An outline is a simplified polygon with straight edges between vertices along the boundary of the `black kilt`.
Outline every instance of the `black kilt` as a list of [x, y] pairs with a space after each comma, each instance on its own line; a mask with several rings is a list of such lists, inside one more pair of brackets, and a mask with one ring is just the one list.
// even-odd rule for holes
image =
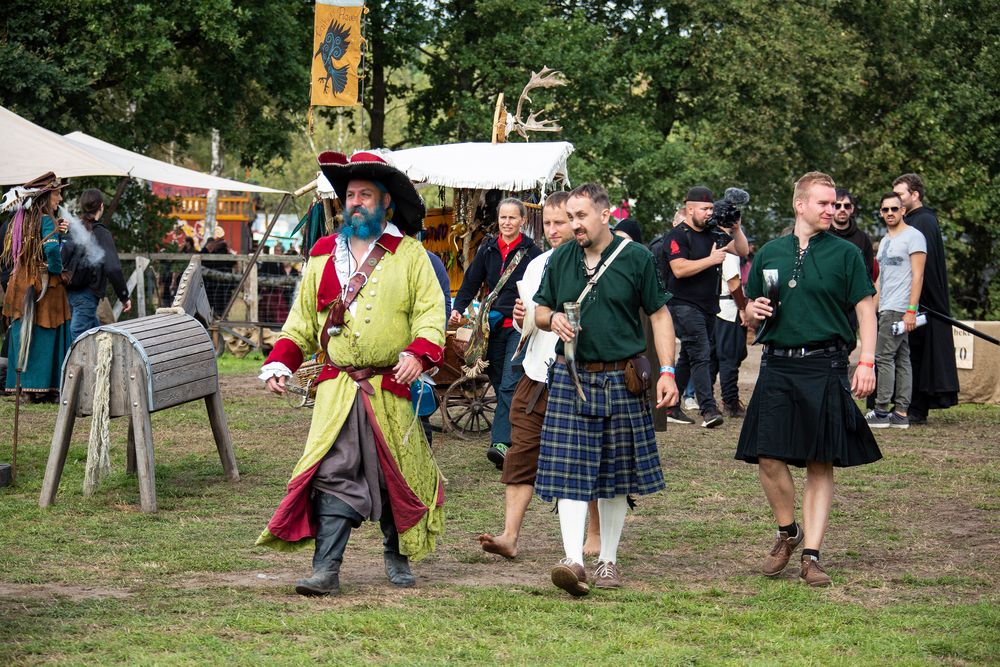
[[846, 350], [798, 358], [781, 357], [767, 354], [762, 358], [760, 374], [749, 404], [740, 435], [735, 458], [756, 464], [759, 457], [776, 459], [803, 468], [807, 462], [831, 463], [837, 467], [847, 467], [872, 463], [883, 457], [864, 417], [852, 398], [847, 372], [848, 356]]

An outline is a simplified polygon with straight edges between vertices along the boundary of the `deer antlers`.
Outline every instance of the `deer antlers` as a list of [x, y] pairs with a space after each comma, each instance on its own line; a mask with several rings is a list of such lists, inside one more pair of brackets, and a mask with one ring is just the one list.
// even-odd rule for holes
[[533, 72], [529, 81], [520, 95], [515, 113], [510, 120], [512, 128], [521, 136], [527, 138], [526, 131], [556, 132], [562, 129], [557, 119], [544, 120], [540, 119], [540, 115], [545, 112], [545, 108], [529, 114], [526, 120], [522, 120], [522, 109], [524, 101], [532, 102], [527, 92], [539, 88], [551, 88], [566, 85], [567, 81], [561, 72], [544, 67], [538, 72]]

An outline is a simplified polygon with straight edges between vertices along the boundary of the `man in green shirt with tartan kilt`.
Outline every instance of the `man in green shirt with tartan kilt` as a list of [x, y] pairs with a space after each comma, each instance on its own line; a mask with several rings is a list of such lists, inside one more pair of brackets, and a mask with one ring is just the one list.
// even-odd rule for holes
[[[652, 493], [665, 488], [645, 389], [625, 379], [636, 368], [632, 360], [644, 354], [646, 343], [639, 310], [649, 314], [658, 359], [664, 364], [655, 387], [658, 407], [675, 404], [678, 394], [673, 375], [675, 334], [666, 303], [671, 296], [663, 291], [651, 252], [641, 245], [613, 235], [609, 228], [610, 202], [605, 189], [590, 182], [571, 192], [566, 208], [577, 243], [564, 243], [553, 252], [536, 297], [535, 325], [560, 337], [549, 384], [549, 400], [543, 424], [535, 492], [544, 501], [556, 500], [566, 557], [552, 570], [552, 583], [577, 597], [590, 592], [582, 559], [588, 501], [597, 499], [600, 517], [601, 549], [595, 577], [597, 588], [618, 588], [617, 550], [627, 509], [627, 495]], [[565, 311], [565, 304], [579, 302], [579, 327], [574, 327]], [[579, 299], [589, 283], [590, 291]]]
[[[761, 323], [756, 340], [764, 344], [761, 369], [740, 435], [736, 458], [758, 465], [759, 478], [778, 525], [777, 539], [761, 568], [766, 576], [777, 576], [784, 570], [796, 546], [803, 544], [800, 577], [811, 586], [828, 586], [832, 580], [819, 565], [819, 552], [827, 526], [834, 488], [833, 468], [873, 463], [882, 457], [868, 424], [850, 396], [866, 397], [875, 387], [874, 358], [876, 334], [875, 291], [858, 247], [827, 232], [833, 219], [836, 186], [828, 175], [810, 171], [796, 182], [793, 199], [795, 214], [794, 233], [769, 242], [756, 254], [747, 285], [748, 316]], [[801, 527], [795, 523], [795, 488], [787, 464], [807, 468]], [[861, 343], [860, 360], [851, 385], [848, 381], [848, 355], [856, 340], [847, 313], [853, 308], [858, 316]]]

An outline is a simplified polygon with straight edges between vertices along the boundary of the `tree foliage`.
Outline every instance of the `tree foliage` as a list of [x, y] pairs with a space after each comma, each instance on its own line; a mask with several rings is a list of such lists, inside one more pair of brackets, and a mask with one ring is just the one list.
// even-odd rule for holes
[[308, 60], [311, 8], [301, 3], [278, 3], [265, 0], [212, 0], [121, 3], [110, 0], [53, 0], [43, 3], [14, 0], [5, 4], [2, 48], [0, 52], [0, 103], [57, 133], [86, 128], [89, 133], [131, 149], [146, 150], [174, 142], [183, 148], [189, 136], [206, 134], [210, 128], [219, 128], [226, 146], [246, 165], [265, 163], [276, 155], [288, 154], [289, 137], [308, 91]]
[[928, 186], [927, 203], [939, 209], [950, 257], [952, 289], [959, 312], [981, 318], [1000, 311], [1000, 288], [991, 284], [1000, 256], [1000, 236], [990, 217], [1000, 203], [995, 185], [1000, 141], [997, 137], [1000, 14], [986, 1], [879, 0], [778, 3], [744, 0], [643, 2], [454, 0], [435, 4], [437, 29], [424, 68], [430, 84], [410, 102], [410, 136], [414, 143], [486, 139], [496, 93], [513, 99], [531, 71], [547, 65], [564, 71], [571, 85], [539, 94], [563, 120], [562, 138], [577, 146], [570, 164], [574, 181], [594, 179], [606, 184], [613, 197], [636, 198], [638, 215], [649, 233], [659, 231], [689, 186], [703, 182], [718, 191], [733, 184], [748, 189], [753, 199], [746, 218], [763, 241], [777, 233], [791, 215], [791, 185], [796, 177], [812, 169], [824, 170], [860, 195], [869, 212], [897, 174], [920, 172]]
[[0, 103], [55, 131], [83, 130], [140, 151], [200, 139], [214, 126], [220, 129], [227, 149], [246, 165], [277, 165], [304, 178], [313, 168], [313, 149], [489, 140], [495, 97], [502, 91], [511, 109], [530, 73], [545, 65], [564, 71], [570, 85], [532, 94], [532, 111], [546, 106], [565, 128], [559, 136], [537, 135], [531, 140], [567, 139], [577, 147], [569, 166], [574, 181], [599, 180], [615, 198], [630, 197], [647, 232], [659, 232], [689, 186], [704, 183], [718, 192], [734, 184], [752, 193], [747, 222], [762, 241], [774, 235], [790, 219], [791, 182], [805, 171], [819, 168], [856, 192], [869, 213], [897, 174], [919, 172], [928, 186], [927, 204], [937, 209], [947, 239], [954, 301], [963, 315], [982, 317], [1000, 313], [1000, 289], [993, 280], [1000, 258], [1000, 236], [991, 216], [1000, 206], [997, 188], [1000, 53], [1000, 14], [988, 0], [827, 0], [809, 3], [750, 0], [625, 0], [443, 0], [436, 2], [371, 0], [366, 20], [366, 137], [357, 136], [343, 111], [325, 114], [335, 125], [319, 128], [313, 144], [301, 134], [310, 60], [312, 5], [271, 0], [212, 0], [117, 3], [106, 0], [55, 0], [45, 3], [7, 2], [0, 47]]

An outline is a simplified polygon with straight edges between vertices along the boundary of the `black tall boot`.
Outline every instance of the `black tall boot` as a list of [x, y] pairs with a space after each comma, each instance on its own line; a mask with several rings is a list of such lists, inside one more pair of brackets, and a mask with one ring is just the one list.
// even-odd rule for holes
[[380, 519], [380, 525], [383, 535], [385, 571], [390, 582], [397, 587], [411, 587], [417, 582], [410, 569], [408, 557], [399, 554], [399, 537], [387, 496], [383, 490], [383, 502], [382, 515]]
[[354, 509], [335, 496], [326, 493], [318, 492], [313, 500], [314, 513], [318, 524], [313, 561], [313, 572], [311, 577], [296, 581], [296, 593], [307, 596], [319, 596], [340, 593], [339, 572], [345, 550], [352, 528], [359, 524], [361, 517]]

